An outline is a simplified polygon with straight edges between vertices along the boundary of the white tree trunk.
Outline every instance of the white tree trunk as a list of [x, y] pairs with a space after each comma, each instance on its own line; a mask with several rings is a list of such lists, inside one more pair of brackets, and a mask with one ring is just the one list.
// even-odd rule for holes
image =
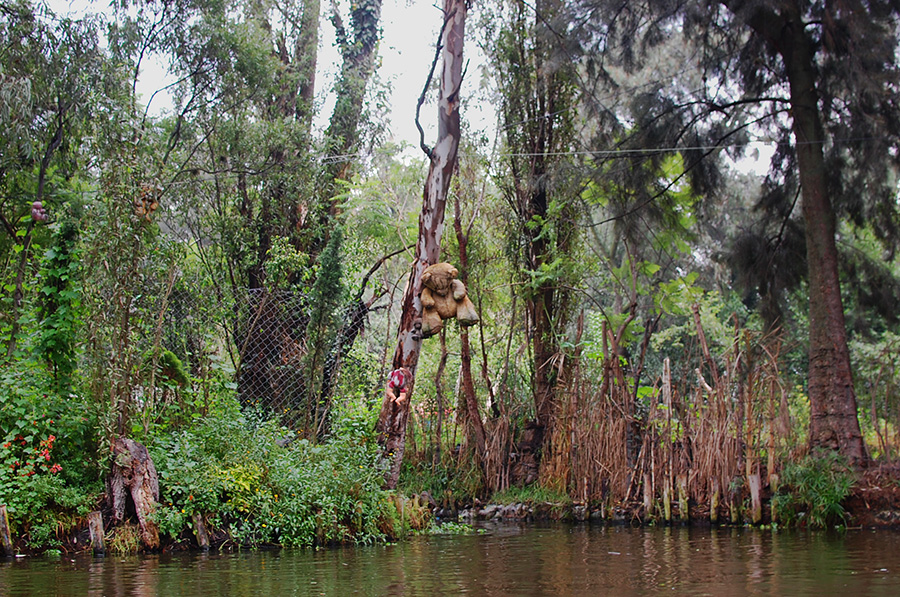
[[[393, 360], [393, 369], [404, 367], [415, 375], [421, 344], [421, 276], [426, 267], [439, 262], [441, 238], [443, 232], [445, 208], [450, 182], [457, 164], [460, 135], [459, 92], [462, 80], [464, 35], [466, 4], [465, 0], [443, 0], [443, 7], [445, 22], [442, 38], [440, 93], [438, 121], [438, 141], [430, 156], [431, 161], [423, 195], [423, 205], [419, 220], [419, 229], [416, 256], [402, 301], [402, 313], [399, 325], [398, 343]], [[405, 438], [411, 400], [398, 401], [392, 400], [392, 393], [386, 391], [376, 430], [389, 466], [384, 485], [391, 489], [396, 487], [405, 446]], [[411, 387], [407, 396], [412, 397]]]

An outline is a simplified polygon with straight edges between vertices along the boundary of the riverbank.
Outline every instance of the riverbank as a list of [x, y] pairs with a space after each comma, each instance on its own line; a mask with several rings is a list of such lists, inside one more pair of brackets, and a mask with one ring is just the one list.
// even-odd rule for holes
[[[401, 540], [413, 533], [426, 532], [431, 523], [440, 524], [450, 521], [468, 524], [490, 521], [497, 522], [540, 522], [553, 521], [579, 524], [644, 526], [648, 525], [727, 526], [753, 526], [749, 509], [743, 509], [738, 519], [732, 519], [729, 512], [721, 511], [717, 523], [712, 520], [708, 505], [689, 503], [688, 516], [683, 518], [676, 501], [672, 506], [668, 521], [661, 507], [647, 516], [644, 504], [636, 501], [610, 505], [572, 501], [523, 500], [503, 503], [482, 502], [478, 500], [440, 507], [427, 492], [405, 497], [395, 493], [386, 494], [389, 515], [379, 522], [382, 532], [382, 541]], [[834, 526], [845, 528], [880, 529], [900, 529], [900, 465], [879, 465], [860, 472], [848, 496], [841, 504], [844, 515]], [[251, 548], [281, 548], [284, 544], [264, 541], [249, 543], [235, 536], [224, 527], [214, 525], [222, 519], [215, 514], [204, 516], [203, 520], [211, 521], [206, 539], [200, 540], [195, 526], [187, 526], [177, 535], [163, 538], [159, 551], [165, 552], [198, 550], [202, 548], [223, 551]], [[35, 549], [23, 538], [15, 538], [13, 548], [16, 555], [37, 555], [43, 553], [77, 554], [91, 551], [91, 532], [86, 518], [76, 522], [50, 550]], [[139, 527], [133, 520], [114, 525], [109, 512], [104, 512], [107, 553], [133, 553], [139, 551]], [[772, 526], [772, 495], [763, 495], [763, 518], [757, 526]], [[354, 537], [346, 536], [343, 541], [326, 540], [326, 528], [314, 532], [322, 539], [315, 545], [321, 547], [356, 542]], [[370, 536], [365, 542], [374, 542]]]
[[[482, 503], [477, 501], [459, 508], [435, 508], [435, 515], [440, 520], [460, 520], [465, 522], [486, 521], [560, 521], [639, 525], [655, 524], [726, 525], [752, 525], [749, 508], [745, 508], [736, 519], [732, 519], [729, 512], [721, 511], [714, 522], [708, 505], [689, 503], [688, 517], [683, 517], [676, 502], [672, 504], [670, 518], [666, 520], [663, 510], [647, 514], [643, 503], [636, 501], [608, 506], [579, 502], [524, 501], [512, 503]], [[848, 496], [841, 504], [844, 516], [842, 522], [836, 522], [836, 526], [871, 529], [900, 529], [900, 465], [879, 465], [858, 473], [858, 477]], [[772, 494], [762, 495], [762, 519], [758, 525], [772, 525]]]

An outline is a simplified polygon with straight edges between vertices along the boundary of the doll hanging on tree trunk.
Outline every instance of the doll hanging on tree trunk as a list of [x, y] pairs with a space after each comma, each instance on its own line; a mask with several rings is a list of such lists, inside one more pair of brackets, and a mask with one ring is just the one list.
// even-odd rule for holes
[[406, 368], [401, 368], [391, 372], [386, 392], [387, 394], [387, 399], [396, 404], [401, 405], [407, 400], [407, 396], [412, 376], [411, 372]]

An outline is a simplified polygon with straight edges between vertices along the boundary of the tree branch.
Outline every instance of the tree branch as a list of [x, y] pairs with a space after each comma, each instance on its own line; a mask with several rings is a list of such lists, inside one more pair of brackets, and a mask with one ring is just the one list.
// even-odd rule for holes
[[422, 92], [417, 102], [415, 120], [415, 124], [420, 135], [420, 147], [431, 161], [433, 154], [433, 149], [427, 146], [424, 139], [424, 131], [420, 123], [420, 110], [425, 101], [426, 95], [431, 83], [443, 46], [441, 42], [448, 24], [454, 15], [455, 9], [445, 16], [443, 24], [436, 43], [434, 57]]

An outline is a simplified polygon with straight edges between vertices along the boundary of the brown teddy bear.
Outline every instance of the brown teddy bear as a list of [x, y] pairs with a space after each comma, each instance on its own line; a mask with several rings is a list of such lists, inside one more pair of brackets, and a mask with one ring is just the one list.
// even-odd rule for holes
[[442, 329], [443, 320], [455, 317], [462, 326], [469, 326], [477, 323], [479, 319], [473, 303], [468, 297], [465, 285], [457, 279], [458, 271], [454, 266], [448, 263], [439, 263], [427, 267], [422, 274], [422, 281], [423, 287], [420, 298], [423, 309], [421, 332], [423, 337], [429, 337], [438, 333]]

